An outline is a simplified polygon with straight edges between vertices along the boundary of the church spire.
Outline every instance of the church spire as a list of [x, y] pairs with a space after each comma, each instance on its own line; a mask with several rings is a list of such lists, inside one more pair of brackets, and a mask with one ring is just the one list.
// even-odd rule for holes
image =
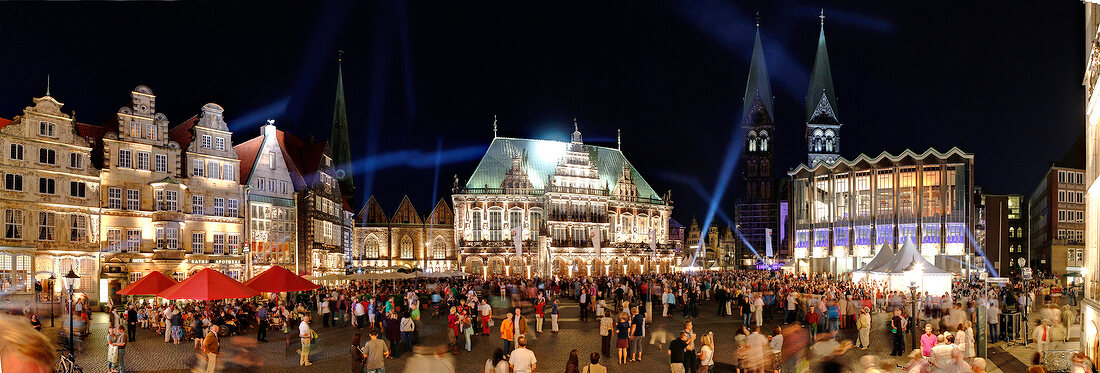
[[334, 110], [334, 116], [331, 130], [330, 143], [331, 155], [336, 166], [336, 174], [340, 184], [342, 195], [349, 200], [354, 196], [353, 161], [351, 157], [349, 133], [342, 75], [342, 60], [343, 50], [338, 52], [338, 71]]
[[823, 10], [819, 17], [821, 21], [821, 26], [814, 65], [811, 75], [806, 104], [806, 114], [808, 122], [814, 121], [815, 113], [820, 112], [830, 116], [833, 122], [838, 122], [836, 100], [824, 30], [824, 17]]
[[754, 45], [744, 97], [742, 116], [747, 123], [755, 114], [751, 112], [758, 103], [765, 110], [769, 120], [772, 119], [773, 98], [763, 49], [759, 29], [760, 21], [759, 14], [757, 14], [756, 23], [757, 28], [756, 32]]

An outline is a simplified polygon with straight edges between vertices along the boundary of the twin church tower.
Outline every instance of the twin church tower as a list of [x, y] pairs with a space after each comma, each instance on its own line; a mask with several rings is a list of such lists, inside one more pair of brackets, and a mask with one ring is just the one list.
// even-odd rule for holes
[[[780, 215], [779, 188], [774, 170], [775, 158], [773, 139], [777, 138], [775, 130], [773, 97], [759, 30], [760, 26], [757, 18], [755, 39], [744, 96], [740, 122], [744, 137], [740, 169], [745, 183], [742, 197], [737, 203], [735, 216], [739, 232], [744, 236], [744, 240], [738, 240], [737, 258], [740, 264], [752, 264], [766, 254], [766, 247], [781, 247]], [[841, 124], [837, 116], [836, 95], [834, 90], [824, 32], [824, 16], [822, 12], [820, 31], [815, 59], [806, 99], [806, 123], [805, 135], [808, 165], [812, 166], [820, 162], [833, 163], [839, 158], [839, 139]], [[746, 242], [753, 247], [751, 251], [744, 247]], [[767, 234], [770, 227], [772, 234]]]

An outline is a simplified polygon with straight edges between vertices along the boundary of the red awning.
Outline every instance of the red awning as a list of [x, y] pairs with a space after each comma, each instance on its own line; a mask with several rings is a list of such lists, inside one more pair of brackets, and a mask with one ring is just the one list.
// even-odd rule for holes
[[139, 280], [118, 291], [117, 294], [122, 295], [155, 295], [178, 283], [176, 281], [157, 271], [153, 271]]
[[272, 266], [271, 268], [245, 282], [245, 285], [260, 292], [273, 292], [306, 291], [317, 289], [319, 286], [312, 282], [303, 278], [280, 266]]
[[257, 291], [217, 271], [208, 268], [202, 270], [183, 281], [157, 294], [158, 296], [169, 299], [210, 300], [247, 298], [259, 295]]

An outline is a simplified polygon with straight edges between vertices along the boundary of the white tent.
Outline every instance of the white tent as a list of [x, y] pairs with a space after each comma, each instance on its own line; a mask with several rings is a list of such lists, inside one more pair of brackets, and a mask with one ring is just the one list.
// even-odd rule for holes
[[880, 248], [878, 252], [872, 260], [862, 267], [852, 272], [852, 281], [856, 282], [860, 282], [864, 280], [882, 280], [880, 279], [874, 279], [870, 276], [873, 271], [890, 263], [894, 259], [895, 255], [889, 245], [884, 243]]
[[872, 279], [880, 278], [887, 282], [889, 290], [900, 291], [908, 291], [911, 284], [915, 284], [918, 291], [934, 294], [942, 294], [950, 291], [954, 274], [936, 267], [924, 258], [910, 238], [906, 238], [901, 248], [894, 256], [890, 262], [877, 268], [870, 269], [870, 275]]

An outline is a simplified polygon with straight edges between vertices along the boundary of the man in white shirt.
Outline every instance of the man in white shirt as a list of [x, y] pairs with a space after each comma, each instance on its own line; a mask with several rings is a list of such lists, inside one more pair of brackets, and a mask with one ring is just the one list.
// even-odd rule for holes
[[486, 300], [483, 299], [479, 307], [478, 308], [481, 318], [482, 327], [483, 331], [482, 335], [489, 335], [489, 321], [491, 317], [492, 309]]
[[309, 362], [309, 356], [311, 348], [312, 334], [313, 332], [309, 325], [310, 317], [307, 315], [303, 317], [299, 327], [299, 335], [301, 343], [300, 358], [300, 366], [309, 366], [313, 364]]
[[172, 308], [167, 306], [162, 313], [163, 317], [163, 321], [165, 325], [164, 332], [164, 342], [167, 343], [171, 340], [171, 334], [170, 330], [169, 321], [172, 315]]
[[1046, 319], [1042, 319], [1039, 326], [1038, 325], [1034, 331], [1034, 340], [1037, 346], [1036, 347], [1037, 351], [1040, 355], [1045, 354], [1045, 352], [1051, 339], [1051, 329]]
[[353, 312], [355, 317], [354, 321], [356, 328], [361, 329], [364, 322], [365, 308], [362, 302], [355, 301]]
[[792, 291], [788, 295], [786, 299], [786, 308], [785, 323], [789, 323], [793, 321], [797, 305], [797, 293]]
[[762, 325], [763, 321], [763, 314], [764, 302], [760, 294], [756, 294], [755, 299], [753, 303], [753, 308], [755, 317], [756, 325], [758, 326]]
[[999, 338], [999, 332], [998, 327], [999, 323], [999, 319], [1001, 312], [996, 301], [991, 301], [987, 313], [987, 317], [989, 325], [989, 329], [990, 339], [993, 343], [997, 342]]
[[534, 353], [530, 350], [526, 348], [526, 338], [523, 336], [518, 336], [516, 340], [518, 347], [512, 351], [508, 361], [514, 373], [532, 373], [536, 367], [537, 360]]

